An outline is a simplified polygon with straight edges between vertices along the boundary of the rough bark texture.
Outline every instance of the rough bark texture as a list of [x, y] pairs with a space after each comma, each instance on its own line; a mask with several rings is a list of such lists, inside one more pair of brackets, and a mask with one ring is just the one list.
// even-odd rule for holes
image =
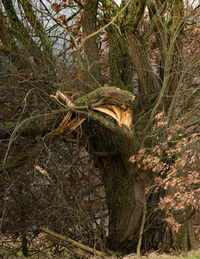
[[[109, 212], [109, 230], [108, 245], [110, 249], [126, 250], [128, 245], [132, 245], [137, 243], [137, 238], [135, 234], [138, 228], [142, 216], [144, 203], [144, 183], [143, 174], [133, 167], [128, 160], [129, 158], [136, 150], [133, 139], [130, 137], [117, 135], [102, 129], [102, 132], [90, 138], [91, 132], [87, 134], [89, 143], [88, 150], [91, 154], [94, 154], [94, 160], [96, 161], [96, 165], [102, 170], [102, 178], [105, 185], [107, 205]], [[117, 150], [115, 154], [112, 153]]]
[[144, 197], [144, 184], [140, 178], [127, 172], [123, 165], [119, 163], [120, 160], [113, 164], [111, 163], [104, 171], [103, 178], [105, 183], [107, 202], [109, 210], [109, 247], [112, 249], [119, 249], [127, 246], [127, 243], [131, 244], [132, 238], [135, 243], [134, 236], [137, 228], [141, 218], [144, 204], [143, 205]]
[[111, 26], [110, 26], [107, 31], [109, 36], [109, 64], [110, 74], [112, 81], [113, 85], [119, 86], [123, 89], [127, 89], [127, 88], [131, 90], [133, 89], [133, 85], [131, 85], [133, 77], [134, 72], [133, 69], [133, 64], [130, 56], [125, 42], [123, 38], [120, 36], [115, 27]]
[[[87, 82], [91, 87], [98, 86], [98, 87], [103, 84], [101, 72], [101, 68], [99, 60], [99, 54], [97, 42], [97, 36], [94, 36], [87, 40], [86, 44], [84, 45], [85, 61], [85, 67], [87, 75]], [[96, 20], [98, 1], [96, 0], [86, 0], [84, 6], [84, 8], [82, 16], [82, 24], [83, 32], [84, 36], [90, 35], [92, 33], [96, 31]]]
[[[11, 0], [3, 0], [2, 2], [8, 17], [10, 25], [6, 22], [5, 16], [4, 14], [4, 18], [1, 9], [0, 12], [1, 20], [3, 21], [2, 28], [0, 33], [0, 37], [2, 41], [6, 48], [8, 48], [10, 56], [13, 57], [11, 61], [16, 64], [17, 67], [22, 68], [32, 65], [33, 69], [36, 64], [39, 67], [43, 70], [50, 70], [50, 71], [54, 69], [52, 63], [52, 56], [51, 47], [48, 38], [46, 34], [42, 28], [42, 26], [36, 18], [32, 9], [31, 5], [27, 2], [23, 0], [23, 5], [25, 13], [26, 13], [26, 17], [32, 26], [35, 30], [37, 35], [41, 41], [43, 49], [39, 46], [32, 37], [22, 21], [18, 17], [12, 2]], [[17, 38], [19, 44], [15, 44]], [[5, 37], [5, 32], [9, 34]], [[31, 62], [31, 56], [34, 62]]]
[[[165, 69], [166, 73], [165, 77], [167, 81], [167, 85], [166, 88], [164, 102], [166, 110], [171, 105], [172, 101], [175, 98], [172, 98], [175, 94], [181, 75], [184, 61], [183, 60], [183, 53], [182, 32], [182, 26], [184, 14], [184, 5], [182, 0], [176, 0], [173, 2], [172, 11], [172, 30], [170, 36], [170, 40], [168, 51], [168, 55], [166, 60]], [[169, 58], [169, 62], [167, 62], [168, 60]], [[177, 97], [177, 92], [176, 95]]]
[[142, 105], [143, 106], [146, 99], [149, 95], [154, 94], [156, 94], [155, 95], [159, 93], [160, 87], [159, 81], [152, 69], [148, 55], [145, 49], [145, 45], [133, 34], [129, 32], [126, 37], [126, 41], [128, 46], [130, 56], [131, 56], [134, 66], [138, 76], [139, 82], [140, 101]]

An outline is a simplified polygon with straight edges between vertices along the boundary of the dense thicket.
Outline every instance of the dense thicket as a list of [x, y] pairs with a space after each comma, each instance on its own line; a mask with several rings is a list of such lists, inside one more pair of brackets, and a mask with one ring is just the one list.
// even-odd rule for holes
[[[56, 253], [63, 251], [88, 256], [74, 247], [46, 238], [41, 232], [41, 227], [46, 227], [56, 232], [102, 251], [110, 250], [126, 253], [135, 251], [143, 253], [152, 249], [167, 251], [174, 249], [186, 250], [194, 248], [199, 240], [199, 175], [200, 171], [199, 140], [200, 125], [199, 112], [200, 77], [199, 6], [194, 2], [180, 0], [150, 1], [124, 0], [119, 7], [113, 0], [73, 0], [53, 2], [18, 0], [2, 0], [0, 7], [0, 69], [1, 95], [0, 103], [1, 115], [0, 119], [1, 159], [1, 224], [2, 238], [20, 241], [24, 256], [31, 253], [31, 249], [40, 250], [49, 248], [49, 251]], [[39, 236], [40, 242], [35, 242]]]

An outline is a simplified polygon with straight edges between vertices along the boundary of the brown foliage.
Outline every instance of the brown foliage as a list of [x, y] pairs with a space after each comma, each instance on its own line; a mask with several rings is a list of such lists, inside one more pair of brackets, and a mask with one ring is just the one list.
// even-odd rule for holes
[[[157, 209], [162, 209], [165, 213], [165, 219], [170, 225], [174, 231], [178, 232], [185, 219], [195, 211], [200, 213], [200, 205], [199, 201], [200, 189], [199, 187], [200, 183], [200, 160], [199, 147], [200, 141], [198, 132], [188, 131], [186, 135], [184, 131], [184, 122], [183, 118], [178, 118], [174, 126], [169, 126], [167, 118], [164, 116], [163, 111], [155, 116], [155, 121], [152, 133], [155, 139], [157, 135], [161, 140], [152, 148], [150, 153], [146, 148], [139, 150], [137, 155], [130, 157], [130, 162], [135, 163], [137, 167], [146, 171], [151, 170], [154, 174], [152, 179], [146, 188], [147, 192], [147, 196], [152, 192], [162, 192], [163, 189], [165, 194], [160, 196], [160, 200]], [[190, 212], [188, 215], [188, 208]]]

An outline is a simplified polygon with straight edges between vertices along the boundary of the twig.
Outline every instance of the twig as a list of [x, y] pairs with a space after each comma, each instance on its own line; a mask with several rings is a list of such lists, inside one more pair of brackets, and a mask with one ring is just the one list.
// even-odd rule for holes
[[137, 255], [140, 255], [141, 251], [142, 238], [143, 234], [144, 228], [146, 217], [146, 199], [144, 196], [144, 202], [143, 213], [142, 220], [140, 228], [139, 237], [137, 246], [137, 250], [136, 251]]

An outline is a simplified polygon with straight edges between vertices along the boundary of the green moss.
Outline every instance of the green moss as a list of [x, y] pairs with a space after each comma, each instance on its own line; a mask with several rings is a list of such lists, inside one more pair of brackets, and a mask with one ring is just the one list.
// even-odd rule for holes
[[122, 182], [120, 184], [118, 191], [116, 191], [116, 199], [118, 204], [117, 206], [124, 211], [128, 210], [130, 209], [129, 202], [128, 203], [129, 199], [129, 198], [131, 194], [132, 188], [132, 182], [131, 184], [128, 178], [124, 178]]
[[99, 97], [100, 93], [103, 90], [101, 89], [108, 90], [113, 90], [117, 88], [118, 87], [114, 87], [110, 86], [112, 87], [103, 87], [103, 88], [101, 87], [81, 97], [76, 100], [75, 99], [75, 103], [79, 105], [80, 104], [85, 104], [89, 103], [88, 104], [92, 103], [92, 101], [94, 101]]

